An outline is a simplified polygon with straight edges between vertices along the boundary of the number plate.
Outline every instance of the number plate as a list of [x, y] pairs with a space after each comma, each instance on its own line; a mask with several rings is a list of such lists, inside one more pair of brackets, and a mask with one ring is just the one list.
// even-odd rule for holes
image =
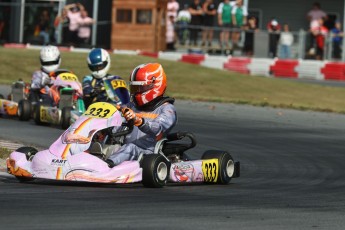
[[114, 90], [121, 87], [125, 87], [126, 89], [126, 82], [123, 80], [112, 80], [111, 83], [112, 87]]
[[202, 169], [205, 183], [206, 182], [217, 182], [219, 168], [218, 159], [211, 159], [209, 160], [203, 160], [202, 163]]
[[71, 73], [63, 73], [59, 75], [60, 78], [65, 81], [78, 81], [78, 78], [76, 77], [77, 76]]
[[87, 110], [83, 115], [86, 116], [94, 118], [110, 118], [117, 110], [115, 106], [111, 104], [102, 102], [98, 102], [90, 105]]

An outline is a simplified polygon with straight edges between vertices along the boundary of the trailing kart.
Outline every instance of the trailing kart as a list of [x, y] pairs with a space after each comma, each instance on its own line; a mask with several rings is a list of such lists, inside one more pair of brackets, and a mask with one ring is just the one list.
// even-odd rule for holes
[[11, 91], [6, 100], [2, 94], [0, 94], [0, 115], [11, 116], [16, 116], [18, 111], [18, 102], [23, 99], [27, 97], [29, 89], [29, 85], [24, 83], [22, 80], [17, 80], [19, 81], [14, 82], [11, 87]]
[[[97, 95], [104, 93], [105, 93], [104, 101], [100, 101], [103, 102], [108, 102], [117, 105], [122, 105], [126, 104], [130, 102], [130, 95], [125, 81], [121, 78], [117, 76], [113, 76], [102, 79], [104, 87], [99, 88], [95, 87], [93, 90], [94, 97], [90, 99], [90, 103], [91, 105], [91, 100], [97, 100]], [[72, 124], [86, 111], [80, 106], [78, 107], [77, 107], [71, 111], [71, 117], [70, 124]], [[87, 101], [85, 104], [88, 105]]]
[[[22, 147], [11, 153], [7, 161], [7, 169], [9, 173], [15, 176], [21, 181], [26, 181], [38, 178], [71, 181], [79, 181], [109, 183], [127, 183], [142, 182], [145, 187], [163, 187], [168, 181], [182, 183], [194, 182], [228, 184], [232, 178], [238, 177], [240, 172], [240, 162], [235, 162], [228, 152], [214, 150], [206, 151], [200, 160], [191, 160], [185, 159], [184, 152], [189, 149], [194, 147], [196, 143], [194, 136], [190, 133], [177, 133], [171, 134], [157, 143], [153, 154], [140, 156], [138, 160], [125, 161], [111, 169], [105, 161], [110, 153], [118, 146], [117, 138], [129, 134], [133, 128], [132, 124], [124, 123], [121, 114], [114, 105], [102, 101], [91, 105], [85, 113], [73, 124], [47, 149], [39, 152], [31, 147]], [[125, 126], [127, 128], [121, 129], [115, 127]], [[110, 130], [121, 130], [114, 133]], [[188, 143], [183, 143], [188, 139]]]
[[75, 109], [84, 111], [84, 104], [82, 98], [83, 94], [82, 91], [82, 87], [76, 75], [72, 73], [68, 72], [63, 72], [58, 74], [53, 84], [50, 89], [50, 95], [53, 102], [52, 104], [48, 104], [39, 101], [32, 107], [33, 111], [33, 116], [35, 123], [39, 125], [46, 124], [60, 125], [62, 129], [66, 129], [70, 124], [71, 111]]

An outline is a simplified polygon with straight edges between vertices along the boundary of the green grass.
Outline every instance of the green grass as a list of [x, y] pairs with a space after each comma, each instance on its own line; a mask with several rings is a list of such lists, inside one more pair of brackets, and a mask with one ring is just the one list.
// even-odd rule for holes
[[[128, 79], [131, 72], [134, 67], [142, 63], [153, 62], [160, 62], [163, 66], [168, 77], [168, 85], [167, 94], [179, 99], [188, 99], [242, 104], [249, 104], [259, 106], [267, 106], [298, 109], [303, 110], [312, 110], [345, 113], [345, 89], [340, 87], [331, 87], [288, 81], [280, 79], [261, 77], [257, 77], [202, 67], [184, 63], [180, 63], [139, 56], [111, 55], [112, 63], [110, 73], [118, 75], [126, 79]], [[39, 69], [39, 50], [11, 49], [0, 48], [0, 65], [1, 69], [0, 84], [9, 84], [18, 78], [22, 78], [26, 81], [30, 81], [32, 72]], [[89, 73], [86, 62], [87, 53], [79, 53], [61, 52], [62, 61], [61, 68], [66, 68], [75, 72], [80, 78]]]
[[2, 147], [0, 147], [0, 159], [4, 159], [8, 158], [8, 157], [12, 151], [6, 148]]

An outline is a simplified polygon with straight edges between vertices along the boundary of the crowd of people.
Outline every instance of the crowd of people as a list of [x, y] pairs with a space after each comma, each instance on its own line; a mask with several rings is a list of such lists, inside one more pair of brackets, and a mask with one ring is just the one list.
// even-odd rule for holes
[[[243, 54], [248, 56], [252, 56], [254, 52], [254, 38], [255, 34], [258, 30], [258, 21], [255, 16], [249, 15], [248, 10], [241, 0], [224, 0], [217, 6], [213, 0], [205, 0], [202, 2], [199, 0], [191, 0], [190, 4], [186, 4], [180, 9], [179, 3], [175, 0], [169, 0], [168, 5], [167, 36], [168, 50], [175, 50], [175, 44], [177, 43], [182, 46], [187, 45], [194, 47], [209, 47], [213, 46], [214, 36], [214, 30], [220, 31], [218, 40], [220, 49], [234, 50], [238, 49], [242, 50]], [[341, 48], [343, 33], [341, 29], [341, 23], [337, 20], [333, 26], [330, 22], [326, 25], [328, 18], [327, 14], [321, 9], [321, 5], [316, 1], [312, 8], [307, 14], [307, 18], [310, 23], [308, 47], [307, 54], [316, 59], [320, 60], [324, 58], [326, 37], [331, 34], [332, 38], [332, 58], [337, 59], [341, 58]], [[269, 34], [268, 45], [268, 56], [272, 58], [276, 57], [285, 58], [292, 58], [291, 48], [294, 43], [294, 36], [288, 23], [280, 24], [278, 18], [271, 18], [266, 27]]]
[[88, 16], [88, 13], [84, 6], [80, 3], [74, 3], [63, 6], [65, 7], [62, 10], [61, 14], [57, 15], [53, 21], [50, 17], [49, 11], [47, 9], [43, 9], [40, 14], [37, 20], [34, 33], [34, 37], [39, 37], [44, 45], [55, 43], [59, 42], [59, 38], [61, 38], [61, 44], [72, 46], [90, 46], [91, 29], [91, 25], [95, 22], [92, 18]]

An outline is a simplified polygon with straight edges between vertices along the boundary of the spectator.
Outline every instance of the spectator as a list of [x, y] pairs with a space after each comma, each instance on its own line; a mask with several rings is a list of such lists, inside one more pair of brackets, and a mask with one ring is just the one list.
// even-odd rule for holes
[[[67, 12], [66, 9], [63, 9], [61, 13], [61, 15], [57, 15], [55, 18], [54, 22], [55, 32], [54, 37], [55, 35], [55, 40], [58, 41], [59, 33], [62, 32], [61, 37], [62, 35], [62, 42], [69, 40], [66, 37], [68, 33], [68, 28], [69, 20], [67, 16]], [[60, 26], [63, 28], [59, 29], [59, 27]]]
[[316, 29], [315, 27], [313, 30], [313, 34], [315, 38], [316, 48], [316, 59], [318, 60], [323, 60], [325, 41], [326, 37], [328, 33], [328, 31], [327, 27], [324, 26], [324, 21], [323, 19], [319, 19], [318, 23], [319, 27]]
[[167, 4], [167, 18], [169, 19], [170, 16], [173, 16], [174, 20], [175, 21], [176, 21], [177, 15], [177, 13], [179, 9], [179, 3], [175, 0], [169, 0]]
[[220, 27], [223, 27], [223, 29], [221, 33], [220, 34], [220, 44], [222, 49], [225, 44], [226, 48], [229, 48], [229, 44], [228, 44], [230, 33], [232, 26], [232, 18], [231, 14], [233, 6], [237, 3], [233, 2], [230, 2], [230, 0], [224, 0], [224, 1], [220, 3], [217, 10], [218, 16], [218, 23]]
[[321, 7], [320, 3], [316, 2], [315, 2], [312, 7], [312, 8], [307, 14], [307, 18], [310, 23], [310, 27], [309, 30], [311, 33], [310, 40], [310, 51], [312, 51], [311, 49], [315, 49], [313, 48], [316, 47], [314, 34], [317, 33], [319, 26], [319, 20], [322, 19], [327, 20], [328, 18], [327, 14], [322, 10], [321, 11]]
[[167, 20], [166, 31], [166, 40], [167, 50], [174, 51], [175, 51], [175, 34], [174, 23], [175, 17], [172, 15], [170, 15], [168, 21]]
[[237, 47], [238, 46], [238, 42], [240, 38], [240, 36], [241, 28], [247, 23], [247, 19], [248, 13], [246, 6], [243, 5], [243, 0], [236, 0], [236, 5], [233, 7], [232, 12], [232, 19], [235, 30], [233, 31], [232, 38], [233, 47]]
[[189, 11], [191, 15], [191, 21], [190, 26], [191, 24], [190, 35], [190, 45], [194, 44], [195, 47], [197, 45], [198, 33], [200, 29], [199, 27], [202, 25], [203, 13], [202, 6], [200, 2], [200, 0], [193, 0], [193, 4], [192, 2], [189, 6]]
[[291, 58], [291, 45], [293, 44], [294, 38], [292, 33], [290, 32], [288, 24], [284, 24], [283, 28], [283, 32], [281, 32], [280, 37], [279, 44], [280, 42], [280, 58], [285, 59]]
[[277, 20], [274, 18], [272, 18], [270, 22], [267, 25], [267, 29], [269, 33], [269, 57], [273, 58], [277, 57], [277, 47], [279, 40], [281, 27]]
[[3, 7], [0, 7], [0, 41], [2, 40], [4, 28], [5, 26], [5, 20]]
[[182, 45], [184, 45], [187, 39], [188, 33], [188, 27], [191, 20], [191, 15], [188, 9], [188, 4], [185, 4], [183, 9], [178, 13], [177, 19], [178, 29], [179, 43]]
[[335, 26], [332, 30], [331, 28], [332, 37], [333, 57], [333, 58], [337, 59], [341, 59], [341, 55], [342, 51], [341, 46], [342, 48], [342, 42], [344, 34], [342, 30], [341, 24], [338, 20], [335, 24]]
[[257, 25], [257, 21], [255, 17], [253, 16], [251, 17], [249, 17], [248, 21], [244, 28], [245, 30], [245, 38], [243, 52], [244, 50], [245, 55], [250, 56], [252, 56], [254, 52], [254, 35], [256, 31], [258, 31]]
[[78, 43], [78, 30], [79, 26], [78, 22], [79, 22], [81, 18], [81, 14], [80, 11], [84, 9], [83, 5], [79, 4], [81, 3], [78, 3], [74, 4], [70, 4], [65, 6], [64, 8], [67, 12], [67, 16], [69, 20], [68, 35], [68, 37], [67, 35], [69, 45], [74, 45]]
[[80, 12], [81, 13], [81, 17], [78, 22], [79, 27], [78, 30], [78, 40], [79, 45], [83, 45], [84, 46], [89, 44], [89, 42], [91, 34], [91, 30], [90, 25], [94, 23], [94, 20], [90, 17], [88, 17], [88, 13], [85, 9], [81, 9]]
[[43, 10], [40, 15], [38, 24], [39, 36], [43, 38], [43, 41], [44, 45], [48, 45], [50, 42], [50, 19], [48, 10]]
[[211, 46], [213, 38], [213, 31], [212, 27], [214, 26], [214, 18], [217, 12], [216, 10], [216, 6], [213, 1], [214, 0], [206, 0], [203, 5], [204, 17], [204, 26], [207, 28], [204, 28], [202, 35], [202, 46], [206, 46], [205, 45], [208, 40], [208, 46]]

